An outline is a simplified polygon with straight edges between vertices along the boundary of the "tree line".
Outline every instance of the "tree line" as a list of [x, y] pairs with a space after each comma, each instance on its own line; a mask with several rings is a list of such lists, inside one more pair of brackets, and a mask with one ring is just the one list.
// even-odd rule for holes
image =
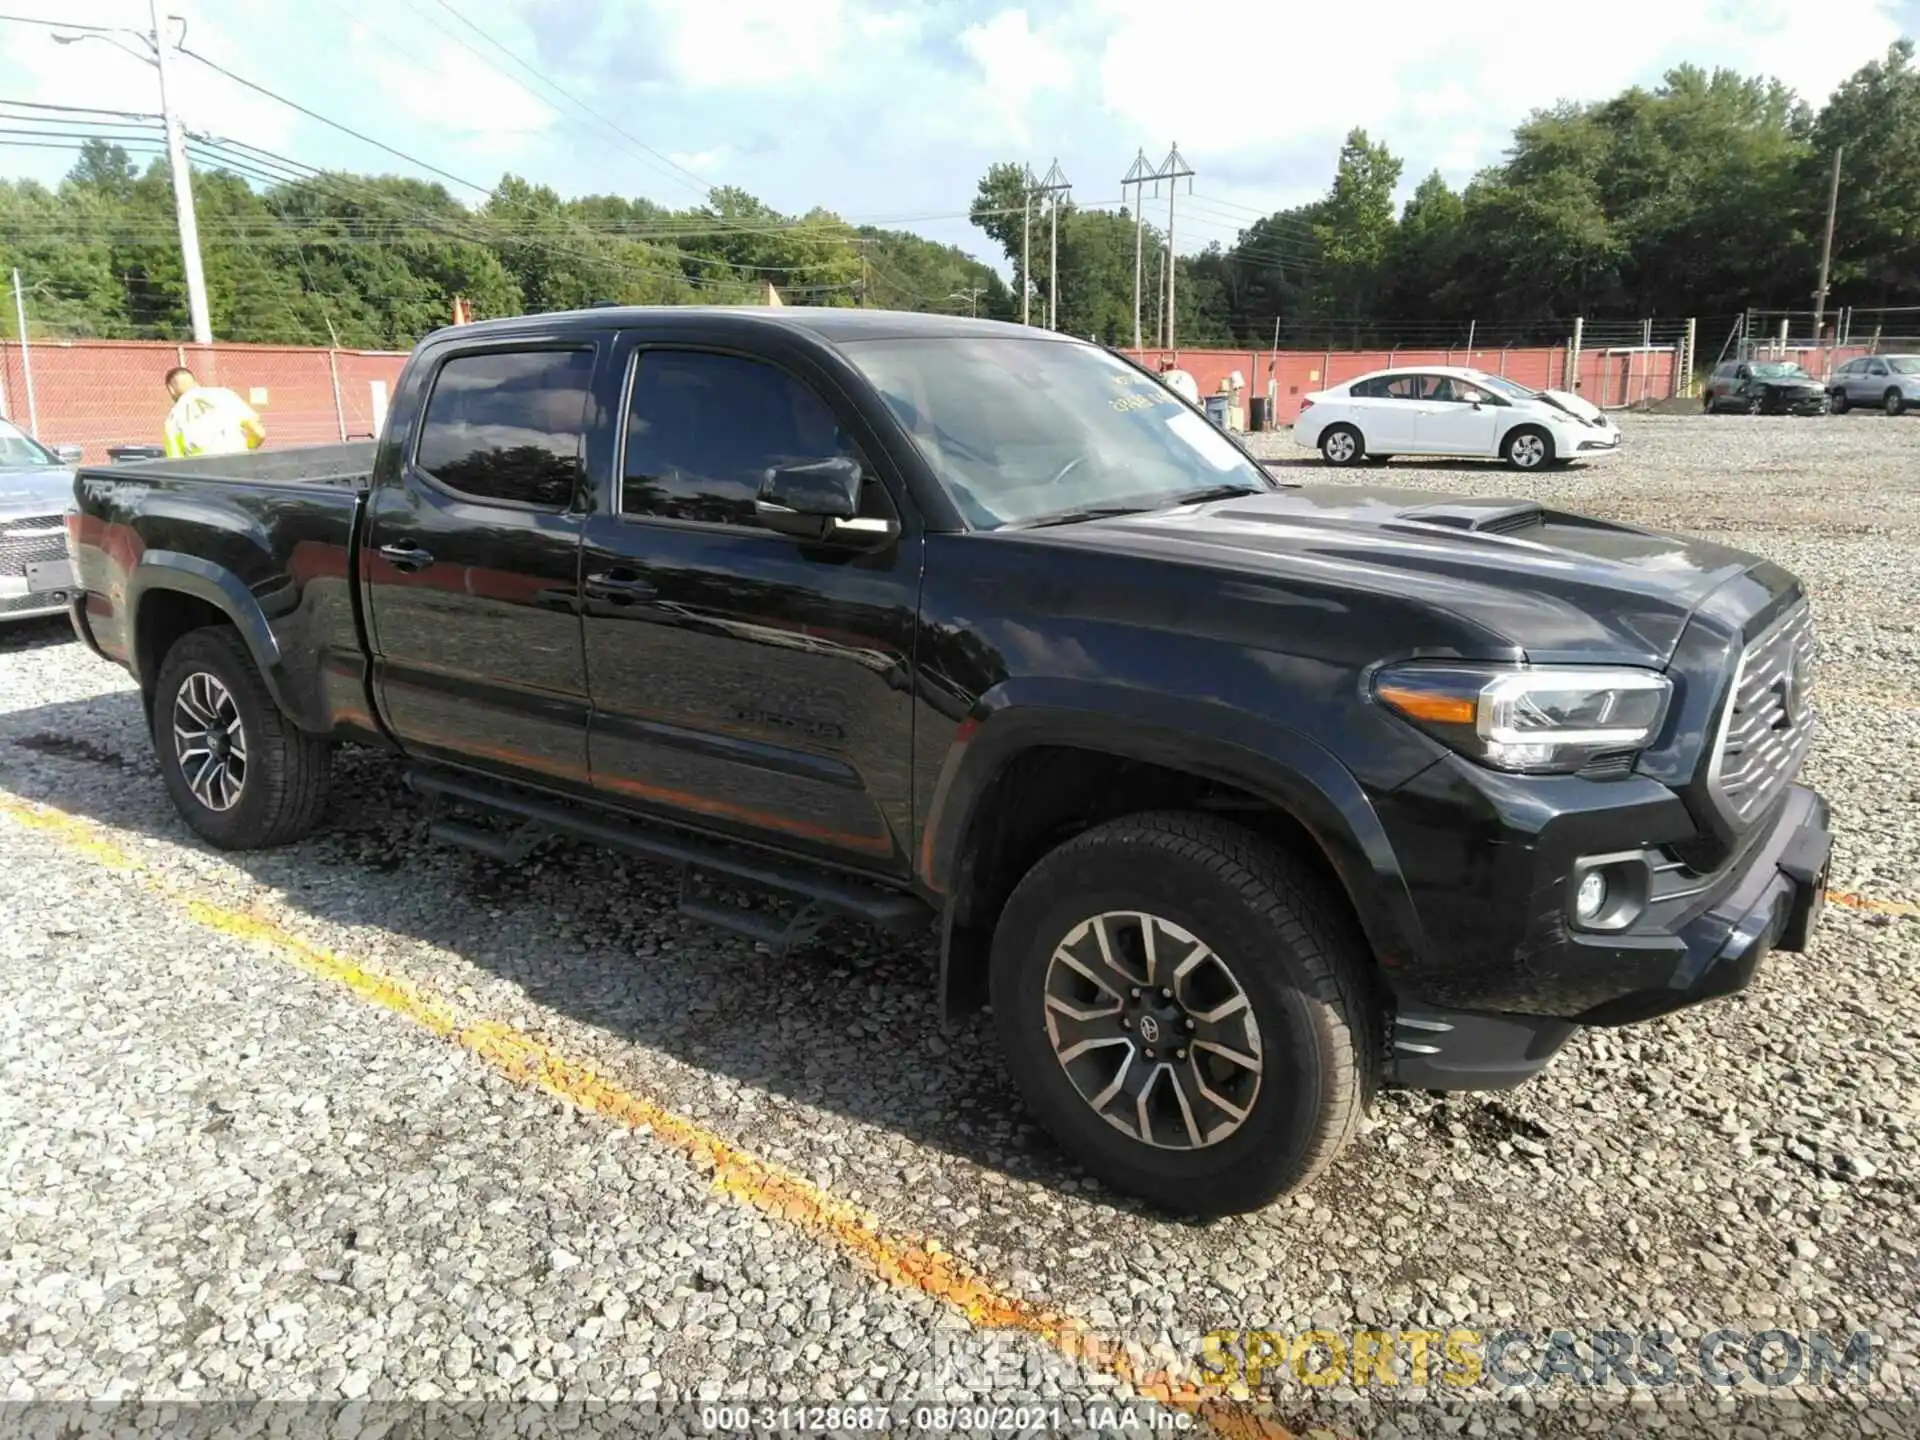
[[[1172, 270], [1182, 345], [1458, 343], [1473, 322], [1485, 339], [1561, 339], [1571, 318], [1724, 317], [1750, 307], [1811, 310], [1833, 155], [1843, 155], [1829, 307], [1920, 305], [1920, 74], [1908, 39], [1853, 74], [1817, 109], [1774, 80], [1680, 66], [1658, 85], [1536, 112], [1517, 128], [1505, 157], [1455, 191], [1436, 171], [1396, 207], [1403, 162], [1362, 129], [1348, 135], [1324, 197], [1251, 221], [1232, 243], [1178, 256]], [[474, 207], [425, 180], [323, 173], [285, 179], [201, 152], [194, 185], [215, 335], [224, 340], [402, 348], [450, 319], [455, 295], [479, 318], [603, 303], [751, 303], [770, 282], [787, 303], [879, 306], [1018, 319], [1023, 284], [1042, 323], [1056, 287], [1059, 329], [1115, 345], [1132, 343], [1136, 243], [1140, 244], [1146, 343], [1154, 344], [1166, 235], [1125, 212], [1060, 204], [1056, 277], [1050, 217], [1027, 192], [1024, 166], [995, 164], [980, 181], [970, 209], [974, 223], [1000, 250], [1015, 283], [962, 250], [901, 231], [851, 224], [825, 208], [790, 216], [731, 186], [684, 210], [607, 194], [573, 198], [509, 175]], [[59, 336], [183, 338], [189, 327], [168, 173], [158, 160], [141, 170], [120, 146], [90, 139], [59, 186], [0, 181], [0, 267], [19, 267], [29, 288], [30, 329]]]
[[[1176, 337], [1185, 345], [1332, 345], [1461, 341], [1472, 321], [1512, 339], [1560, 340], [1574, 318], [1727, 317], [1751, 307], [1811, 311], [1835, 151], [1842, 155], [1828, 314], [1843, 306], [1920, 306], [1920, 78], [1909, 39], [1851, 75], [1817, 111], [1777, 81], [1680, 66], [1656, 86], [1536, 112], [1517, 128], [1506, 156], [1455, 191], [1436, 171], [1395, 209], [1404, 165], [1385, 145], [1357, 128], [1346, 137], [1331, 186], [1321, 199], [1253, 221], [1233, 243], [1178, 258]], [[1132, 343], [1135, 221], [1125, 211], [1079, 210], [1064, 202], [1059, 218], [1059, 328], [1112, 343]], [[994, 165], [976, 190], [975, 220], [1021, 276], [1023, 167]], [[1164, 233], [1148, 223], [1144, 239], [1145, 340], [1152, 345]], [[1032, 286], [1043, 297], [1052, 289], [1048, 218], [1035, 215]]]

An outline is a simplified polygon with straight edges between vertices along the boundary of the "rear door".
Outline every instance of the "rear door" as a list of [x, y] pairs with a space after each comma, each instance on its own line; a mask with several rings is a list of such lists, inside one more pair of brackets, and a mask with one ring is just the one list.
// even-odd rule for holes
[[[798, 351], [747, 355], [649, 336], [633, 342], [618, 482], [587, 527], [583, 556], [586, 648], [594, 711], [590, 749], [594, 785], [602, 793], [683, 823], [789, 846], [859, 869], [905, 874], [911, 831], [912, 661], [922, 543], [916, 512], [867, 427], [831, 379]], [[882, 549], [859, 553], [813, 545], [763, 529], [754, 517], [754, 498], [769, 467], [837, 456], [856, 458], [866, 474], [860, 513], [898, 521], [901, 536]]]
[[1420, 402], [1428, 378], [1414, 373], [1381, 377], [1370, 382], [1363, 412], [1357, 419], [1369, 452], [1384, 453], [1416, 449]]
[[606, 340], [554, 334], [448, 347], [417, 368], [418, 401], [395, 408], [416, 417], [409, 433], [395, 435], [372, 496], [362, 563], [373, 638], [376, 691], [389, 727], [412, 753], [566, 786], [586, 785], [588, 698], [578, 595], [578, 567], [590, 465], [606, 463], [606, 428], [591, 399]]

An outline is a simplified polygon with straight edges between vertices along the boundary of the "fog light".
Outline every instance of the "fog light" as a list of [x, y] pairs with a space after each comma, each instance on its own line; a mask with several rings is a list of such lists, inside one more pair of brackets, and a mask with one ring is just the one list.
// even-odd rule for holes
[[1584, 875], [1579, 883], [1576, 899], [1576, 917], [1584, 923], [1592, 923], [1605, 909], [1609, 896], [1609, 887], [1604, 873], [1595, 868]]

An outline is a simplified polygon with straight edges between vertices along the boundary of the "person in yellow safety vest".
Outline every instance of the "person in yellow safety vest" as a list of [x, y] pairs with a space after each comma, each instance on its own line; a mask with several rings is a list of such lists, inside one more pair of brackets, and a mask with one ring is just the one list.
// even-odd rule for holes
[[190, 370], [182, 366], [167, 371], [165, 385], [174, 402], [165, 422], [164, 447], [168, 458], [236, 453], [259, 448], [266, 434], [257, 413], [233, 392], [221, 387], [200, 385]]

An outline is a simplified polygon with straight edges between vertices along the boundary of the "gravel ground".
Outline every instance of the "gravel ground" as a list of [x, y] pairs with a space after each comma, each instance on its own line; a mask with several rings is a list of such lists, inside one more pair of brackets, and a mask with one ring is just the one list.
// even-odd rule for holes
[[[1672, 1331], [1684, 1350], [1713, 1330], [1876, 1333], [1873, 1385], [1796, 1391], [1803, 1405], [1676, 1385], [1632, 1412], [1569, 1385], [1315, 1392], [1284, 1373], [1272, 1392], [1280, 1417], [1369, 1435], [1600, 1433], [1624, 1427], [1846, 1435], [1920, 1432], [1920, 1306], [1915, 1161], [1920, 1148], [1920, 882], [1914, 817], [1920, 748], [1920, 422], [1630, 416], [1622, 455], [1534, 480], [1487, 466], [1396, 463], [1357, 482], [1528, 495], [1605, 516], [1710, 534], [1782, 561], [1810, 583], [1820, 627], [1823, 728], [1809, 770], [1836, 807], [1836, 886], [1879, 907], [1831, 906], [1812, 954], [1774, 957], [1748, 994], [1630, 1030], [1581, 1034], [1542, 1078], [1502, 1096], [1384, 1096], [1368, 1131], [1311, 1191], [1257, 1214], [1199, 1226], [1141, 1210], [1086, 1181], [1023, 1118], [984, 1020], [943, 1029], [933, 1000], [933, 950], [839, 929], [787, 962], [676, 917], [674, 876], [585, 848], [555, 847], [516, 871], [424, 843], [424, 819], [383, 758], [344, 756], [328, 829], [274, 854], [221, 856], [194, 842], [167, 804], [127, 679], [46, 625], [0, 632], [0, 792], [80, 817], [139, 861], [130, 872], [85, 845], [0, 812], [0, 1068], [0, 1387], [10, 1399], [919, 1399], [1086, 1402], [1128, 1387], [1094, 1366], [1069, 1366], [1034, 1335], [876, 1275], [855, 1247], [725, 1193], [684, 1149], [516, 1082], [475, 1052], [209, 921], [196, 902], [247, 915], [549, 1047], [970, 1268], [1007, 1296], [1191, 1362], [1209, 1331], [1383, 1328]], [[1283, 458], [1306, 454], [1275, 435], [1255, 438]]]

